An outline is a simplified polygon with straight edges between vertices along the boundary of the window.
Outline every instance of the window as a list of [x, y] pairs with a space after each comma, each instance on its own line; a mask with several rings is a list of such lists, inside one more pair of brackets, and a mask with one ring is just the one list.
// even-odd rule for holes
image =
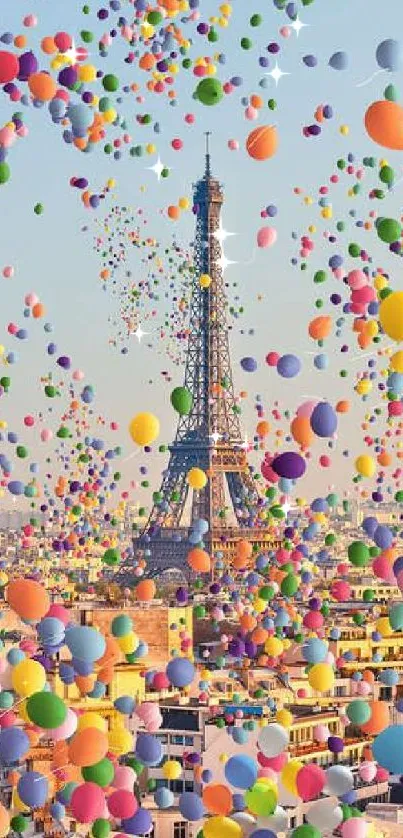
[[188, 746], [193, 746], [194, 742], [194, 737], [190, 736], [185, 736], [185, 745]]
[[183, 745], [184, 743], [184, 737], [180, 735], [172, 735], [171, 738], [171, 743], [175, 745]]
[[173, 834], [173, 838], [187, 838], [187, 824], [184, 820], [180, 822], [176, 822], [174, 823]]

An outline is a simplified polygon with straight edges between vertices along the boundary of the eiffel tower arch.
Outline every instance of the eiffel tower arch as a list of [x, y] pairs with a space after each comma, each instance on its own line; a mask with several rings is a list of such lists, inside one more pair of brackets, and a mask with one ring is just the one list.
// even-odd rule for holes
[[[245, 538], [264, 549], [273, 546], [263, 515], [264, 500], [259, 496], [243, 443], [237, 402], [235, 397], [231, 363], [227, 317], [228, 302], [223, 277], [223, 262], [220, 214], [224, 199], [222, 185], [212, 175], [207, 132], [204, 176], [194, 185], [193, 198], [196, 216], [194, 247], [195, 269], [192, 286], [189, 321], [189, 333], [184, 384], [193, 397], [192, 409], [188, 415], [180, 417], [174, 442], [169, 446], [169, 460], [158, 496], [163, 499], [154, 504], [145, 528], [133, 543], [135, 554], [141, 552], [147, 557], [147, 576], [157, 576], [166, 570], [175, 568], [187, 574], [186, 558], [191, 546], [189, 542], [193, 522], [202, 519], [208, 523], [208, 530], [203, 537], [203, 546], [210, 552], [231, 552], [240, 538]], [[184, 515], [190, 490], [187, 480], [188, 469], [197, 466], [207, 473], [209, 478], [203, 490], [193, 492], [191, 500], [190, 526], [185, 526]], [[212, 279], [208, 288], [201, 286], [199, 277], [205, 273]], [[230, 516], [225, 511], [227, 493], [232, 507]], [[127, 574], [128, 567], [120, 569]]]

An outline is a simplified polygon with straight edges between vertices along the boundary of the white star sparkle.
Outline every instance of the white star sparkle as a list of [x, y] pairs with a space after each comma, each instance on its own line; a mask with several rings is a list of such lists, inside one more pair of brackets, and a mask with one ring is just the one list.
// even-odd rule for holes
[[220, 218], [220, 222], [219, 227], [213, 234], [214, 238], [221, 244], [228, 238], [236, 235], [236, 233], [230, 232], [225, 230], [222, 225], [222, 221]]
[[290, 28], [291, 28], [295, 31], [297, 38], [299, 35], [300, 31], [304, 28], [308, 26], [308, 24], [303, 23], [297, 16], [296, 20], [291, 23]]
[[228, 266], [233, 265], [238, 263], [236, 261], [227, 259], [227, 258], [222, 250], [219, 260], [217, 260], [219, 268], [220, 268], [223, 275], [225, 271]]
[[284, 76], [287, 76], [291, 74], [287, 72], [283, 72], [276, 61], [275, 67], [269, 72], [264, 74], [272, 77], [275, 82], [277, 88], [279, 80]]
[[139, 324], [133, 334], [137, 338], [139, 343], [141, 343], [142, 338], [147, 335], [149, 335], [149, 332], [143, 331], [141, 325]]
[[221, 434], [216, 431], [214, 431], [210, 436], [215, 446], [221, 437]]
[[159, 156], [158, 155], [158, 159], [156, 162], [153, 166], [147, 167], [147, 170], [151, 171], [155, 173], [157, 177], [157, 180], [160, 181], [161, 179], [162, 172], [165, 168], [165, 167], [161, 160]]
[[286, 516], [288, 515], [288, 513], [291, 509], [291, 504], [287, 501], [282, 505], [282, 509]]

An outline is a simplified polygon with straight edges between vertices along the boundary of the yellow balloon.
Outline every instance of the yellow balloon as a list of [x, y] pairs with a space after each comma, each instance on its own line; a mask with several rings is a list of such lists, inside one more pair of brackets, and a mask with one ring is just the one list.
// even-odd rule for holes
[[130, 752], [133, 747], [133, 736], [126, 728], [112, 728], [109, 733], [108, 738], [109, 749], [113, 755], [121, 756]]
[[241, 838], [242, 832], [241, 826], [235, 821], [230, 818], [223, 816], [213, 816], [204, 822], [203, 827], [203, 835], [207, 838]]
[[37, 661], [28, 658], [20, 661], [12, 670], [12, 685], [14, 690], [22, 697], [27, 697], [32, 695], [33, 693], [42, 691], [46, 683], [46, 673], [44, 667]]
[[283, 708], [276, 713], [276, 721], [281, 725], [286, 728], [290, 727], [293, 721], [293, 717], [291, 712]]
[[284, 787], [288, 792], [298, 797], [298, 792], [296, 783], [296, 779], [298, 774], [300, 770], [303, 766], [302, 762], [298, 760], [290, 760], [284, 767], [281, 773], [281, 780]]
[[379, 319], [384, 331], [389, 337], [398, 342], [403, 341], [403, 291], [394, 291], [387, 296], [381, 303], [379, 309]]
[[360, 455], [355, 462], [355, 469], [361, 476], [369, 478], [373, 476], [376, 470], [376, 465], [374, 460], [371, 456], [367, 455]]
[[192, 489], [199, 490], [203, 489], [207, 482], [207, 477], [204, 471], [199, 468], [195, 467], [190, 469], [187, 475], [187, 481], [189, 485]]
[[264, 648], [267, 655], [271, 657], [277, 657], [282, 654], [283, 650], [283, 644], [281, 640], [275, 636], [271, 636], [266, 639]]
[[376, 629], [383, 637], [387, 637], [392, 635], [393, 631], [392, 627], [388, 618], [389, 617], [380, 617], [376, 622]]
[[326, 692], [332, 689], [335, 678], [333, 669], [331, 665], [326, 663], [317, 663], [309, 670], [308, 677], [308, 682], [313, 689], [320, 692]]
[[79, 68], [79, 81], [86, 83], [90, 83], [95, 81], [97, 77], [97, 73], [96, 68], [92, 65], [80, 65]]
[[141, 446], [145, 446], [149, 445], [159, 436], [160, 430], [160, 424], [158, 419], [153, 414], [144, 412], [136, 415], [131, 421], [129, 427], [129, 432], [134, 442]]
[[210, 286], [211, 282], [211, 277], [207, 274], [201, 274], [199, 281], [200, 286], [203, 288], [207, 288]]
[[108, 727], [107, 722], [101, 715], [97, 713], [92, 711], [88, 711], [79, 716], [78, 717], [77, 731], [81, 731], [88, 728], [96, 728], [103, 732], [107, 732]]
[[9, 577], [8, 576], [4, 571], [1, 571], [0, 574], [0, 587], [4, 587], [8, 582]]
[[174, 760], [167, 760], [163, 766], [163, 772], [164, 778], [170, 781], [179, 779], [182, 773], [182, 766], [178, 761]]
[[117, 638], [119, 647], [124, 654], [131, 654], [138, 648], [139, 642], [137, 635], [133, 632], [129, 632], [127, 635]]
[[390, 361], [390, 365], [393, 370], [400, 373], [403, 373], [403, 351], [398, 351], [391, 357]]

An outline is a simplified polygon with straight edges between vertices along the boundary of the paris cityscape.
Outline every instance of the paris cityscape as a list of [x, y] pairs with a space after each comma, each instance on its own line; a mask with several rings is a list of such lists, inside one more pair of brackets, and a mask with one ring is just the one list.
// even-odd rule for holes
[[403, 10], [398, 0], [379, 6], [372, 0], [232, 0], [94, 0], [90, 2], [3, 0], [0, 4], [0, 156], [2, 336], [0, 340], [0, 838], [403, 838], [403, 289], [400, 260], [403, 255], [402, 150]]

